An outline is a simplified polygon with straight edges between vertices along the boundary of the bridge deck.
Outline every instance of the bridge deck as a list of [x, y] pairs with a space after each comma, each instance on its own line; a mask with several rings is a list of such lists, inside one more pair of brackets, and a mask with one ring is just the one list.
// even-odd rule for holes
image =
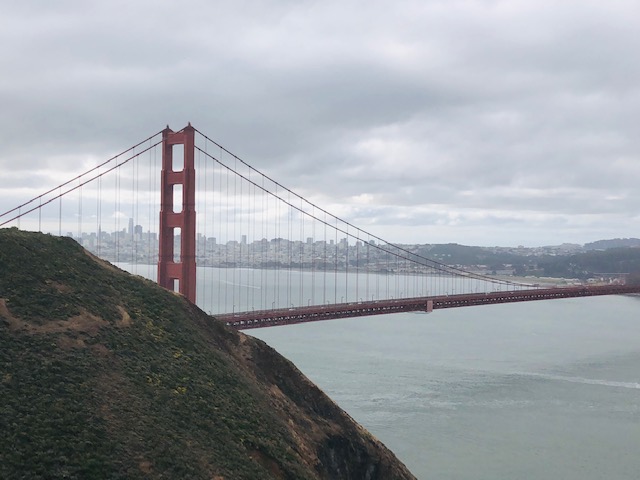
[[565, 298], [620, 294], [640, 293], [640, 285], [600, 285], [598, 286], [579, 286], [499, 292], [477, 293], [387, 300], [300, 307], [284, 309], [259, 310], [216, 315], [216, 318], [237, 329], [247, 329], [333, 319], [416, 311], [429, 311], [436, 309], [493, 304]]

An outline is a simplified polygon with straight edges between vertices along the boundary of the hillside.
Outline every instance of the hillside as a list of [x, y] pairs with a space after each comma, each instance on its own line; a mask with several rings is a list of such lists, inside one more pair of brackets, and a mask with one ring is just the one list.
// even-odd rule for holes
[[444, 244], [424, 245], [415, 247], [415, 253], [451, 265], [484, 269], [490, 274], [503, 270], [511, 270], [515, 275], [539, 276], [561, 278], [577, 278], [583, 280], [598, 278], [600, 274], [632, 273], [636, 276], [640, 275], [640, 248], [636, 247], [637, 238], [625, 239], [603, 240], [582, 246], [571, 244], [533, 248], [520, 247], [516, 249], [501, 247], [483, 247], [454, 244]]
[[618, 248], [611, 248], [604, 251], [594, 250], [583, 253], [558, 257], [542, 257], [537, 265], [546, 276], [586, 279], [591, 278], [603, 273], [619, 274], [628, 273], [637, 275], [640, 270], [640, 248], [622, 247]]
[[126, 273], [90, 255], [70, 239], [6, 229], [0, 231], [0, 430], [0, 478], [99, 478], [254, 479], [414, 479], [393, 454], [341, 410], [290, 363], [262, 342], [225, 327], [180, 297], [148, 281]]
[[614, 239], [604, 240], [600, 240], [593, 242], [584, 244], [584, 250], [601, 250], [625, 248], [636, 248], [640, 247], [640, 239], [636, 238], [616, 238]]

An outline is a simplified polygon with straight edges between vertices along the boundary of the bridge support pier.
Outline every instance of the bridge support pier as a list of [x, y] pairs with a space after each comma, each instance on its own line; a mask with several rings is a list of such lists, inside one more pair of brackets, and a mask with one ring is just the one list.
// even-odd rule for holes
[[[196, 299], [196, 264], [195, 257], [196, 241], [195, 226], [196, 222], [195, 201], [195, 169], [194, 164], [195, 130], [190, 124], [179, 132], [173, 132], [168, 126], [162, 133], [161, 205], [160, 210], [158, 279], [160, 285], [173, 291], [177, 290], [194, 304]], [[174, 148], [177, 144], [183, 146], [183, 162], [181, 170], [174, 170]], [[178, 262], [174, 252], [175, 230], [180, 228], [180, 254]], [[176, 186], [181, 186], [182, 196], [180, 208], [176, 209], [174, 205], [174, 190]]]

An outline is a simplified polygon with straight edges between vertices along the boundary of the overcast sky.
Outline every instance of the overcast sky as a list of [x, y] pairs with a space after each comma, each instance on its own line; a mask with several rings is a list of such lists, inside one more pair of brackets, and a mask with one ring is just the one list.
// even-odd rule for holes
[[0, 18], [0, 165], [2, 169], [1, 212], [165, 128], [181, 129], [188, 122], [260, 170], [323, 207], [391, 242], [527, 246], [587, 242], [604, 238], [640, 236], [640, 4], [638, 0], [333, 1], [274, 0], [219, 2], [207, 0], [69, 1], [27, 0], [3, 3]]

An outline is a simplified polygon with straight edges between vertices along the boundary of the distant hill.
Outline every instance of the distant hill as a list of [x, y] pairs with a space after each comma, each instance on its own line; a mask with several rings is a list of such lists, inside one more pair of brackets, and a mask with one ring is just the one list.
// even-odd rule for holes
[[640, 274], [640, 248], [627, 248], [611, 248], [603, 251], [599, 250], [593, 250], [583, 253], [573, 255], [550, 257], [542, 257], [536, 264], [544, 276], [586, 279], [597, 277], [602, 274]]
[[508, 263], [514, 263], [522, 261], [522, 256], [516, 253], [510, 252], [506, 248], [494, 247], [467, 246], [453, 243], [445, 244], [422, 245], [415, 248], [415, 253], [441, 262], [446, 264], [467, 265], [477, 265], [481, 264], [490, 266]]
[[95, 479], [105, 478], [224, 479], [410, 479], [414, 478], [389, 450], [357, 424], [291, 364], [263, 342], [227, 328], [181, 297], [143, 279], [126, 273], [94, 257], [70, 239], [6, 229], [0, 231], [0, 477], [4, 479], [25, 478], [54, 478]]
[[600, 240], [593, 242], [585, 244], [584, 247], [585, 250], [605, 250], [615, 248], [640, 247], [640, 239], [636, 238], [615, 238], [617, 239], [604, 240]]
[[578, 278], [584, 280], [597, 277], [601, 274], [640, 273], [640, 239], [624, 239], [602, 240], [581, 246], [572, 244], [531, 248], [521, 247], [516, 248], [467, 246], [456, 244], [442, 244], [409, 246], [417, 254], [451, 265], [458, 265], [475, 268], [483, 268], [489, 274], [502, 270], [510, 271], [517, 275], [526, 275], [565, 278]]

